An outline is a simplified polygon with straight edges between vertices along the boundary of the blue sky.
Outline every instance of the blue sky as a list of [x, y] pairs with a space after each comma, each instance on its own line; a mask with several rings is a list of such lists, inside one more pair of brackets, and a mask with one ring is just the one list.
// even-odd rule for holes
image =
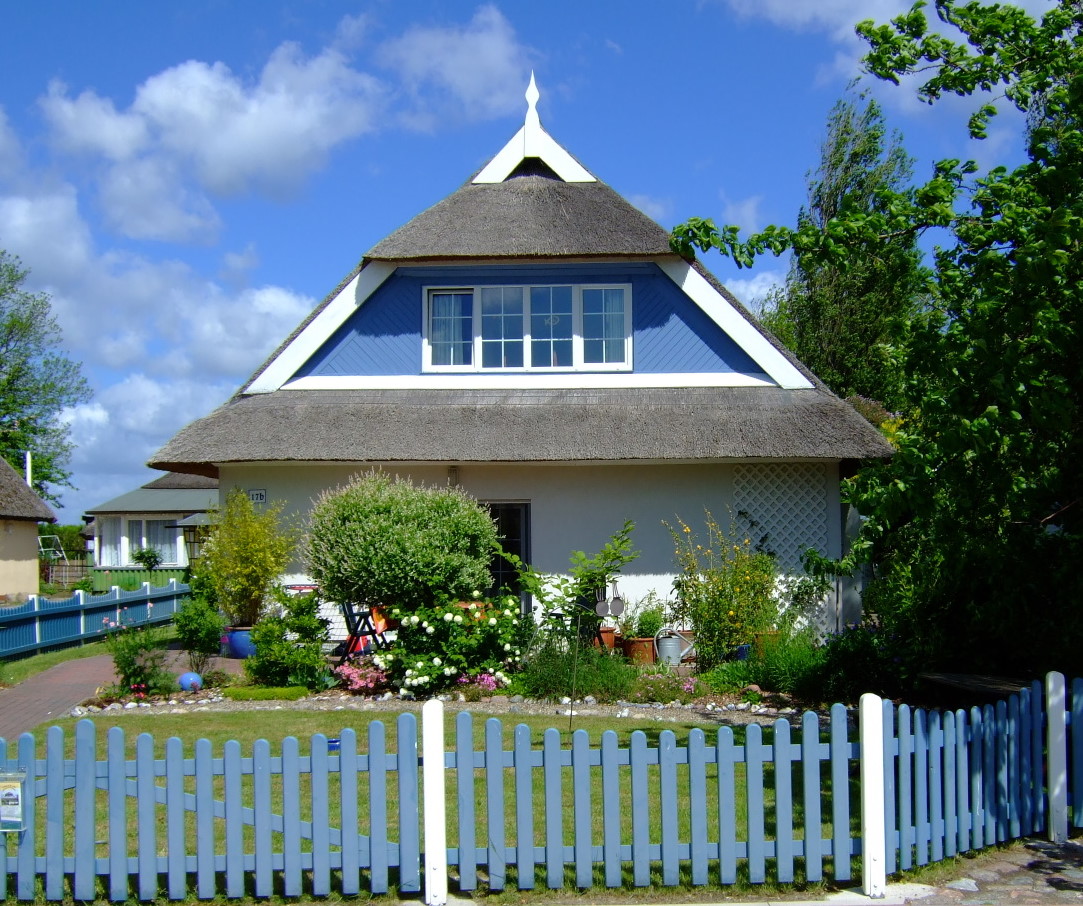
[[[32, 269], [27, 288], [50, 293], [69, 356], [81, 362], [95, 398], [71, 413], [74, 490], [63, 491], [62, 522], [78, 522], [84, 510], [158, 476], [143, 464], [178, 428], [220, 405], [379, 239], [459, 186], [501, 148], [523, 122], [528, 73], [536, 71], [543, 126], [593, 172], [668, 228], [694, 214], [752, 229], [795, 220], [832, 106], [861, 72], [853, 24], [864, 17], [885, 21], [909, 5], [895, 0], [740, 0], [445, 3], [422, 0], [164, 0], [152, 3], [83, 3], [38, 0], [6, 5], [0, 50], [0, 245]], [[952, 99], [932, 109], [916, 101], [911, 90], [865, 81], [925, 175], [936, 158], [971, 157], [986, 165], [1017, 158], [1021, 125], [1017, 118], [1001, 117], [980, 146], [966, 139], [965, 119], [973, 104]], [[747, 304], [784, 276], [786, 263], [770, 258], [747, 272], [716, 256], [707, 265]], [[1050, 6], [1045, 0], [1026, 0], [1033, 13]]]

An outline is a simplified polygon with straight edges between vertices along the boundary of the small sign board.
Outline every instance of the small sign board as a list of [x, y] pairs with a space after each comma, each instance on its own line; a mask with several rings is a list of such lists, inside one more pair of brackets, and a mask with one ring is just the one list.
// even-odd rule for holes
[[25, 793], [25, 785], [26, 773], [0, 773], [0, 832], [15, 832], [22, 831], [24, 827], [23, 812]]
[[249, 498], [252, 503], [261, 505], [267, 503], [267, 494], [266, 489], [250, 489], [247, 492]]

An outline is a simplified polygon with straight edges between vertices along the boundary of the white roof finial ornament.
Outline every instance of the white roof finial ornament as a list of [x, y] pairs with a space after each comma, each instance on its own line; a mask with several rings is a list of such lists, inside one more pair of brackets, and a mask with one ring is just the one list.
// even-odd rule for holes
[[529, 127], [534, 126], [540, 128], [540, 120], [537, 110], [537, 103], [540, 98], [540, 93], [537, 87], [533, 70], [531, 72], [530, 81], [525, 93], [525, 98], [528, 103], [528, 107], [525, 124]]
[[528, 105], [524, 125], [505, 147], [491, 160], [473, 180], [474, 184], [497, 183], [504, 182], [525, 158], [539, 158], [564, 182], [595, 182], [596, 178], [584, 168], [542, 128], [536, 106], [540, 96], [533, 71], [525, 95]]

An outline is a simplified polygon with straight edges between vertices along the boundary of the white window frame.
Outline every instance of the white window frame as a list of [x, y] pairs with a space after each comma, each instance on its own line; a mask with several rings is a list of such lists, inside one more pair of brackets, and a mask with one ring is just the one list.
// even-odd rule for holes
[[[423, 349], [422, 370], [426, 373], [473, 373], [498, 374], [521, 373], [562, 373], [629, 372], [633, 370], [632, 313], [632, 285], [627, 283], [602, 283], [574, 284], [555, 282], [525, 284], [424, 286], [423, 296]], [[523, 290], [523, 367], [482, 367], [481, 304], [481, 289], [495, 287], [514, 286]], [[568, 286], [572, 291], [572, 366], [533, 366], [530, 362], [531, 349], [530, 316], [531, 289]], [[601, 290], [620, 289], [624, 294], [624, 361], [607, 363], [584, 363], [583, 311], [582, 296], [584, 290]], [[431, 329], [432, 295], [445, 293], [471, 294], [473, 299], [471, 365], [434, 365]]]
[[[171, 517], [161, 514], [127, 514], [119, 516], [121, 528], [120, 549], [120, 563], [113, 566], [138, 566], [131, 558], [135, 550], [146, 547], [148, 543], [147, 522], [164, 522], [167, 528], [171, 528], [171, 544], [165, 545], [172, 551], [172, 555], [163, 559], [162, 566], [175, 568], [187, 565], [182, 530], [168, 524], [175, 523], [180, 516]], [[135, 523], [139, 523], [139, 538], [132, 537], [131, 530]]]

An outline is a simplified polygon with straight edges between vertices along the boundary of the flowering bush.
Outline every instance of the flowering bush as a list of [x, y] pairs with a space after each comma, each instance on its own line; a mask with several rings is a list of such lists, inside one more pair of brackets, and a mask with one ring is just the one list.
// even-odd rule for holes
[[507, 683], [507, 672], [518, 667], [522, 653], [519, 643], [519, 603], [517, 598], [509, 597], [494, 601], [483, 600], [479, 594], [469, 602], [439, 602], [431, 606], [406, 609], [397, 607], [391, 609], [389, 616], [400, 621], [397, 636], [390, 648], [373, 656], [375, 665], [388, 673], [393, 684], [403, 693], [432, 693], [452, 686], [463, 676], [491, 675], [501, 686]]
[[481, 673], [473, 676], [462, 674], [456, 683], [467, 702], [476, 702], [492, 695], [503, 685], [500, 679], [494, 674], [486, 673]]
[[675, 556], [680, 572], [673, 583], [679, 599], [678, 608], [680, 619], [689, 621], [695, 633], [698, 663], [701, 669], [708, 669], [723, 660], [739, 645], [751, 641], [755, 632], [771, 627], [777, 618], [776, 583], [776, 567], [773, 557], [734, 523], [727, 531], [721, 528], [709, 511], [705, 513], [707, 534], [703, 544], [683, 520], [678, 520], [677, 527], [669, 526], [675, 545]]
[[[163, 670], [165, 640], [160, 628], [149, 625], [133, 625], [126, 608], [118, 619], [104, 617], [101, 630], [109, 633], [104, 641], [113, 659], [119, 689], [122, 694], [136, 691], [143, 698], [147, 692], [171, 687], [173, 679]], [[154, 603], [148, 603], [148, 619]]]
[[336, 668], [334, 672], [339, 678], [343, 687], [351, 692], [359, 694], [369, 694], [385, 688], [388, 684], [388, 674], [373, 662], [373, 657], [363, 656], [352, 659]]
[[655, 670], [651, 672], [641, 673], [637, 676], [629, 696], [630, 701], [642, 703], [647, 702], [658, 702], [667, 703], [675, 701], [686, 703], [696, 698], [700, 692], [698, 679], [691, 677], [683, 677], [673, 672]]

